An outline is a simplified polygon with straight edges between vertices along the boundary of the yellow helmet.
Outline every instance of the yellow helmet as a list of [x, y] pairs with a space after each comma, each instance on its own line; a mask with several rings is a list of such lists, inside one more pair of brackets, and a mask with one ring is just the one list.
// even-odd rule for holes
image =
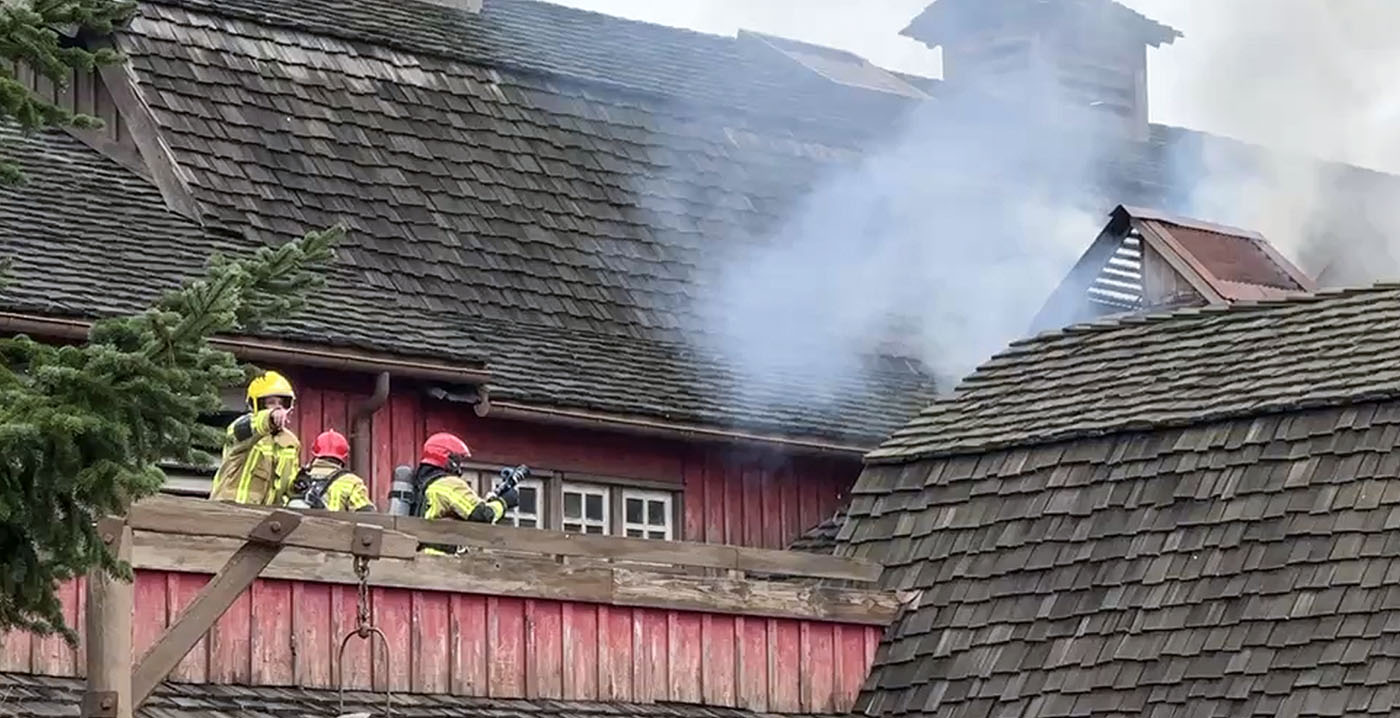
[[270, 396], [280, 396], [287, 397], [289, 403], [295, 400], [295, 393], [291, 384], [285, 377], [275, 371], [268, 371], [252, 380], [247, 389], [247, 400], [250, 408], [256, 408], [258, 401]]

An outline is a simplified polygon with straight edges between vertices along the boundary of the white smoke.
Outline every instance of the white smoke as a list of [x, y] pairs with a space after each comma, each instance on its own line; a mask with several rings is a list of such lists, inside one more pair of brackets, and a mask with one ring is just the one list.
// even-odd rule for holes
[[[820, 386], [849, 385], [861, 372], [862, 363], [875, 351], [918, 359], [939, 378], [944, 389], [1008, 342], [1025, 334], [1035, 313], [1104, 223], [1107, 210], [1092, 192], [1103, 159], [1114, 145], [1095, 132], [1049, 133], [1046, 117], [983, 98], [945, 94], [914, 111], [894, 140], [869, 153], [859, 166], [825, 177], [781, 225], [755, 245], [711, 252], [712, 278], [700, 314], [708, 320], [697, 334], [706, 345], [732, 362], [745, 384], [760, 383], [800, 368]], [[811, 403], [815, 398], [806, 392], [791, 399]]]
[[1190, 186], [1181, 213], [1260, 231], [1284, 253], [1314, 275], [1331, 264], [1351, 266], [1339, 278], [1355, 282], [1380, 279], [1396, 269], [1387, 259], [1400, 235], [1400, 199], [1392, 183], [1327, 166], [1319, 159], [1390, 171], [1400, 171], [1400, 85], [1394, 70], [1400, 66], [1400, 2], [1385, 0], [1125, 0], [1136, 9], [1182, 28], [1187, 36], [1152, 58], [1154, 98], [1154, 118], [1245, 140], [1258, 147], [1246, 157], [1228, 142], [1204, 142], [1175, 157], [1178, 183]]

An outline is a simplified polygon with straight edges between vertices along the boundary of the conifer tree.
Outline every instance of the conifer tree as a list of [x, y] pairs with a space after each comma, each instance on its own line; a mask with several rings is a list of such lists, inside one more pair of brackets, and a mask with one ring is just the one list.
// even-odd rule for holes
[[82, 345], [56, 346], [21, 336], [0, 340], [0, 557], [0, 630], [18, 627], [44, 634], [59, 632], [72, 642], [76, 635], [64, 623], [56, 583], [98, 569], [130, 580], [130, 566], [117, 563], [96, 534], [95, 521], [104, 515], [124, 515], [132, 502], [157, 492], [164, 480], [158, 461], [213, 461], [196, 447], [220, 445], [221, 433], [198, 422], [199, 416], [221, 409], [220, 389], [249, 378], [230, 354], [207, 343], [212, 334], [250, 332], [300, 309], [308, 292], [321, 286], [320, 274], [344, 228], [333, 227], [235, 261], [213, 256], [203, 277], [172, 291], [142, 314], [96, 321]]
[[[103, 125], [98, 118], [72, 112], [31, 92], [17, 76], [16, 67], [24, 66], [58, 86], [67, 86], [70, 70], [90, 71], [96, 66], [122, 62], [122, 55], [109, 47], [88, 50], [73, 38], [91, 39], [105, 37], [133, 16], [137, 7], [135, 0], [0, 0], [0, 124], [14, 121], [25, 131], [68, 125], [91, 128]], [[20, 182], [23, 177], [14, 164], [0, 158], [0, 184]]]

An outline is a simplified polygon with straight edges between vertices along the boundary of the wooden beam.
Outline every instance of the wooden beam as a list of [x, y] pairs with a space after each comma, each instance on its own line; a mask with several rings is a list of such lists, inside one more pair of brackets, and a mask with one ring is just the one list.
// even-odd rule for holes
[[213, 578], [181, 613], [175, 622], [141, 658], [131, 677], [131, 703], [138, 708], [203, 636], [282, 550], [282, 544], [248, 541], [233, 554]]
[[[133, 599], [133, 584], [111, 576], [99, 569], [89, 575], [87, 581], [86, 643], [87, 647], [87, 691], [83, 706], [83, 718], [106, 716], [113, 718], [131, 718], [134, 709], [131, 697], [131, 654]], [[119, 561], [131, 561], [134, 545], [132, 529], [122, 519], [104, 518], [98, 522], [98, 533], [110, 553]]]
[[798, 577], [834, 579], [865, 583], [878, 581], [882, 565], [865, 560], [819, 554], [683, 541], [663, 541], [613, 536], [579, 534], [459, 521], [434, 521], [396, 516], [392, 525], [398, 531], [415, 536], [425, 542], [561, 556], [599, 558], [622, 561], [757, 572]]
[[[141, 501], [131, 507], [127, 520], [133, 530], [196, 536], [212, 536], [243, 539], [274, 511], [270, 508], [259, 508], [210, 501], [202, 499], [156, 496]], [[307, 515], [283, 542], [285, 546], [352, 554], [355, 549], [355, 524], [360, 523], [383, 526], [377, 517], [356, 513], [325, 514], [336, 518]], [[379, 557], [413, 559], [417, 554], [418, 540], [409, 534], [387, 530], [383, 532]]]
[[[136, 75], [128, 62], [112, 65], [103, 65], [97, 69], [97, 77], [110, 96], [121, 121], [126, 123], [136, 148], [169, 209], [199, 224], [203, 224], [202, 211], [190, 188], [188, 179], [161, 133], [160, 125], [151, 109], [140, 95]], [[95, 44], [111, 47], [112, 41], [105, 39]]]
[[[615, 565], [562, 565], [553, 560], [535, 556], [512, 556], [486, 551], [457, 557], [419, 556], [415, 561], [375, 560], [370, 575], [371, 586], [571, 601], [756, 616], [802, 619], [885, 626], [895, 617], [899, 605], [894, 592], [814, 586], [808, 583], [746, 579], [707, 579], [667, 574], [638, 567], [620, 568]], [[234, 540], [136, 532], [134, 565], [142, 569], [204, 573], [215, 573], [239, 544]], [[351, 585], [357, 584], [350, 556], [287, 548], [265, 568], [263, 577]]]

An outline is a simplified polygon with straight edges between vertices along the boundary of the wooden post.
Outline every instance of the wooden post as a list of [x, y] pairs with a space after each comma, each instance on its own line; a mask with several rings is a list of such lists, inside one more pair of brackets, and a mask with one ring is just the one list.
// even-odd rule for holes
[[[87, 576], [86, 640], [87, 644], [87, 690], [83, 703], [82, 714], [84, 718], [131, 718], [133, 710], [131, 699], [131, 655], [133, 600], [133, 585], [99, 570]], [[131, 561], [132, 531], [122, 518], [103, 518], [98, 523], [98, 533], [109, 551], [120, 561]]]

